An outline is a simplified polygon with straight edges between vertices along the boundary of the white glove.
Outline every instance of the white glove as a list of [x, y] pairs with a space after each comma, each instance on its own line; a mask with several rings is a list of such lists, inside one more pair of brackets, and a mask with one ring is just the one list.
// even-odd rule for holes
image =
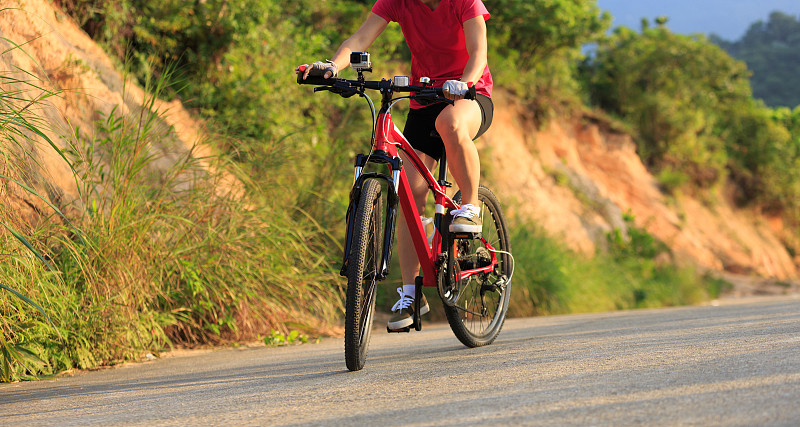
[[335, 62], [329, 61], [324, 62], [318, 61], [309, 65], [305, 75], [318, 76], [322, 76], [325, 78], [329, 78], [336, 77], [338, 73], [338, 67]]
[[443, 86], [443, 88], [445, 95], [448, 99], [452, 99], [451, 96], [453, 96], [461, 98], [467, 93], [469, 88], [467, 83], [465, 82], [453, 80], [447, 80]]

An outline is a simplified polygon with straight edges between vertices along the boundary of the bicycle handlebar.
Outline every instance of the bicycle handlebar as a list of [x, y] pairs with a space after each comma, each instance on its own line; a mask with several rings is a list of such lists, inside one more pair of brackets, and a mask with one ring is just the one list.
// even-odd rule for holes
[[[300, 72], [297, 77], [297, 83], [303, 85], [330, 86], [334, 92], [344, 96], [351, 96], [359, 92], [359, 89], [384, 90], [389, 90], [393, 92], [406, 92], [415, 93], [422, 96], [428, 96], [433, 95], [447, 101], [444, 95], [443, 89], [439, 87], [424, 86], [395, 86], [392, 80], [383, 79], [379, 81], [366, 81], [350, 80], [338, 78], [325, 78], [321, 76], [312, 76], [310, 75], [303, 79], [303, 70], [301, 66]], [[476, 100], [476, 90], [474, 85], [470, 83], [468, 91], [465, 95], [465, 99]]]

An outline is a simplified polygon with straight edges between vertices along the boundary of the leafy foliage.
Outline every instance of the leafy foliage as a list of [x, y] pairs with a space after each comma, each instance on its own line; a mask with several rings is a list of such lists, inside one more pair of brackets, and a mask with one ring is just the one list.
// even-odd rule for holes
[[740, 41], [728, 42], [715, 37], [711, 39], [735, 57], [745, 61], [752, 72], [753, 95], [769, 105], [786, 107], [770, 109], [751, 99], [743, 100], [734, 104], [727, 110], [728, 120], [721, 132], [727, 143], [732, 166], [731, 175], [738, 188], [737, 198], [740, 203], [756, 202], [772, 213], [784, 213], [788, 218], [796, 223], [800, 222], [800, 174], [797, 169], [800, 164], [800, 129], [797, 117], [800, 112], [800, 76], [797, 72], [800, 62], [800, 20], [780, 12], [772, 12], [768, 22], [759, 21], [753, 24]]
[[546, 235], [545, 231], [533, 223], [514, 227], [512, 238], [515, 247], [527, 248], [522, 251], [515, 250], [516, 271], [514, 277], [514, 293], [509, 310], [511, 315], [523, 315], [533, 310], [540, 314], [554, 314], [578, 312], [594, 312], [638, 308], [692, 304], [716, 297], [731, 285], [710, 275], [705, 275], [691, 268], [677, 268], [658, 258], [663, 254], [668, 255], [668, 249], [643, 230], [630, 227], [631, 239], [624, 239], [616, 232], [609, 234], [608, 238], [612, 249], [610, 253], [602, 252], [591, 258], [583, 257], [566, 248], [562, 242]]
[[262, 339], [266, 346], [280, 346], [309, 343], [309, 339], [307, 335], [299, 333], [296, 329], [287, 334], [272, 329], [270, 333]]
[[800, 17], [794, 17], [778, 11], [771, 13], [767, 22], [759, 21], [752, 24], [744, 36], [738, 41], [730, 42], [713, 35], [711, 41], [721, 46], [734, 57], [746, 62], [753, 75], [751, 81], [754, 97], [764, 100], [767, 105], [775, 107], [786, 107], [793, 108], [800, 105], [800, 75], [797, 71], [800, 67]]
[[792, 114], [789, 110], [774, 111], [753, 99], [748, 79], [750, 74], [744, 63], [733, 59], [724, 51], [701, 36], [682, 36], [670, 32], [664, 22], [652, 28], [647, 25], [638, 33], [623, 27], [599, 45], [596, 55], [585, 63], [586, 78], [595, 104], [631, 123], [638, 134], [638, 151], [643, 160], [666, 181], [664, 187], [673, 190], [686, 176], [693, 187], [708, 188], [723, 182], [729, 177], [738, 190], [737, 199], [741, 204], [754, 204], [778, 212], [787, 212], [790, 218], [800, 205], [797, 190], [799, 183], [797, 171], [797, 131]]
[[582, 56], [581, 46], [591, 43], [603, 35], [611, 23], [611, 17], [606, 13], [601, 13], [594, 1], [568, 0], [485, 0], [485, 4], [492, 15], [488, 23], [489, 63], [496, 85], [514, 93], [521, 99], [528, 102], [534, 117], [539, 123], [543, 123], [557, 110], [573, 110], [581, 104], [583, 98], [577, 78], [579, 60]]
[[559, 50], [576, 48], [596, 39], [608, 28], [611, 18], [607, 12], [602, 13], [595, 3], [579, 0], [486, 0], [485, 3], [493, 17], [491, 44], [498, 57], [515, 62], [518, 68], [531, 67], [549, 57]]
[[614, 258], [618, 260], [632, 259], [654, 259], [662, 254], [669, 254], [670, 250], [665, 243], [657, 239], [651, 234], [635, 225], [633, 214], [628, 213], [623, 215], [623, 219], [625, 223], [628, 236], [623, 236], [621, 230], [617, 229], [607, 234], [607, 241], [609, 248], [608, 253]]
[[613, 36], [599, 46], [596, 55], [587, 66], [591, 74], [591, 87], [594, 100], [601, 107], [631, 122], [638, 131], [638, 151], [644, 162], [657, 170], [668, 168], [687, 172], [695, 185], [707, 187], [719, 181], [727, 161], [724, 142], [717, 131], [721, 121], [725, 120], [727, 107], [732, 103], [743, 102], [751, 97], [745, 65], [730, 58], [724, 51], [709, 43], [702, 36], [691, 37], [674, 34], [662, 25], [637, 33], [623, 27], [616, 30]]
[[[267, 186], [290, 187], [281, 192], [281, 202], [298, 205], [313, 217], [322, 218], [322, 224], [339, 219], [340, 205], [346, 197], [346, 186], [334, 185], [348, 180], [350, 173], [340, 166], [348, 162], [357, 147], [363, 147], [370, 134], [368, 126], [351, 127], [353, 123], [366, 124], [369, 120], [362, 105], [325, 95], [314, 96], [309, 88], [301, 88], [294, 81], [294, 68], [299, 64], [329, 57], [348, 34], [356, 29], [368, 12], [367, 1], [324, 2], [303, 0], [288, 2], [274, 0], [216, 1], [200, 2], [132, 0], [119, 3], [102, 3], [88, 18], [77, 16], [95, 39], [122, 58], [128, 56], [133, 62], [133, 71], [142, 81], [150, 69], [158, 78], [167, 64], [176, 63], [184, 103], [197, 111], [221, 133], [231, 136], [219, 147], [250, 176]], [[399, 27], [391, 26], [373, 48], [381, 53], [376, 74], [397, 68], [390, 60], [408, 55]], [[130, 34], [130, 45], [113, 32], [92, 32], [93, 22], [103, 22], [102, 28], [124, 28], [123, 33]], [[319, 203], [320, 195], [334, 192], [323, 199], [334, 204]], [[81, 9], [72, 8], [73, 14], [81, 15]]]

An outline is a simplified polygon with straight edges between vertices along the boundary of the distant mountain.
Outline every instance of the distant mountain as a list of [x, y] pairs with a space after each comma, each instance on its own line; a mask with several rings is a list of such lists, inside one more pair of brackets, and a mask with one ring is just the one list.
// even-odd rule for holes
[[669, 18], [667, 26], [674, 32], [683, 34], [702, 33], [707, 35], [714, 34], [726, 40], [735, 41], [742, 37], [751, 24], [759, 20], [767, 21], [771, 11], [779, 11], [796, 17], [800, 15], [800, 1], [796, 0], [674, 0], [667, 1], [638, 0], [598, 0], [597, 3], [600, 8], [607, 11], [614, 17], [613, 26], [625, 26], [639, 31], [642, 18], [647, 18], [652, 22], [657, 16], [665, 16]]

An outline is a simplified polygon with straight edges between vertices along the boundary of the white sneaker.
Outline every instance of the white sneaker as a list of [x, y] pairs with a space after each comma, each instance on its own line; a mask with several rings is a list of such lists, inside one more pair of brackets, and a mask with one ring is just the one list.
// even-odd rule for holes
[[448, 228], [451, 233], [480, 233], [482, 230], [482, 223], [480, 217], [481, 209], [478, 207], [471, 204], [464, 204], [458, 209], [452, 210], [451, 213], [455, 218]]
[[[399, 330], [411, 326], [413, 323], [413, 310], [414, 296], [405, 295], [401, 286], [397, 291], [401, 298], [396, 302], [392, 308], [393, 315], [388, 322], [388, 328], [391, 330]], [[424, 295], [423, 295], [421, 300], [420, 315], [424, 315], [430, 311], [429, 305]]]

